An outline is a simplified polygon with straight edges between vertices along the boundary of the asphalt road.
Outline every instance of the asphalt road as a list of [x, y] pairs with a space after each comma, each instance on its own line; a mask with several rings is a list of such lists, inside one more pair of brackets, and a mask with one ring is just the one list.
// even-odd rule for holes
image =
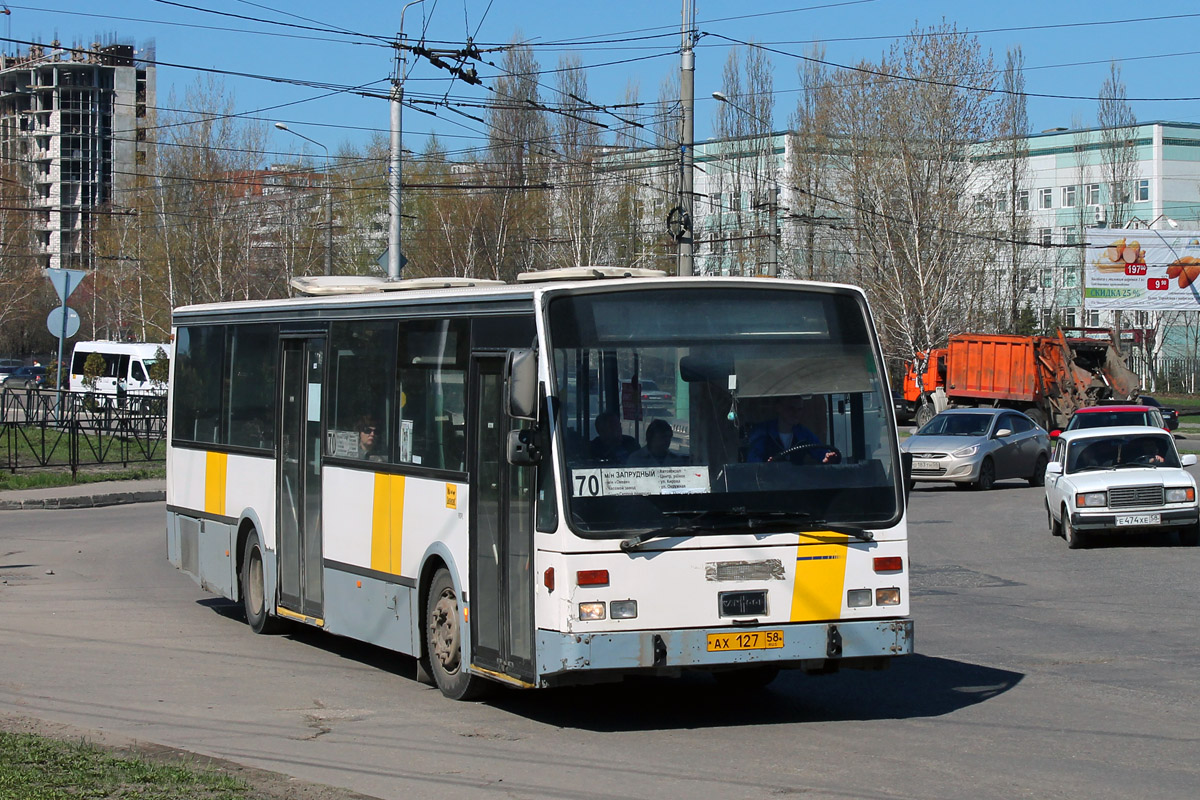
[[762, 694], [722, 694], [708, 679], [647, 680], [600, 688], [502, 694], [490, 703], [454, 703], [413, 680], [413, 660], [314, 632], [275, 637], [253, 636], [232, 606], [209, 596], [165, 561], [161, 503], [75, 511], [7, 512], [0, 524], [0, 714], [24, 715], [173, 746], [384, 798], [755, 798], [794, 794], [817, 798], [1194, 798], [1200, 783], [1200, 684], [1195, 666], [1200, 549], [1176, 547], [1171, 537], [1072, 551], [1046, 531], [1040, 491], [1013, 483], [986, 494], [923, 486], [913, 494], [913, 600], [918, 652], [883, 672], [814, 677], [786, 674]]

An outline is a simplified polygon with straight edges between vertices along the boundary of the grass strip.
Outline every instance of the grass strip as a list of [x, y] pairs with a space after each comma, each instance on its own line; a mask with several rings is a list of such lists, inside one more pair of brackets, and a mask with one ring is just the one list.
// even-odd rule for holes
[[80, 469], [74, 481], [69, 470], [43, 470], [13, 473], [0, 472], [0, 491], [43, 488], [111, 481], [158, 479], [165, 478], [166, 470], [163, 464], [125, 469], [113, 469], [86, 471]]
[[0, 800], [64, 800], [68, 798], [88, 800], [245, 800], [256, 800], [261, 797], [249, 784], [225, 774], [180, 765], [155, 763], [138, 757], [113, 754], [85, 742], [66, 742], [28, 734], [0, 732]]

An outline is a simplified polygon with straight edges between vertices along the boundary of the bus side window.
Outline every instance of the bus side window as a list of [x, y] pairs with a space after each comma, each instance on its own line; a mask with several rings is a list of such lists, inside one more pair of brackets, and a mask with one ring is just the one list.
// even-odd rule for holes
[[336, 457], [377, 462], [391, 461], [395, 437], [391, 427], [393, 365], [395, 360], [396, 325], [393, 321], [352, 320], [332, 322], [330, 332], [330, 352], [329, 377], [331, 388], [327, 395], [326, 415], [328, 431], [326, 454]]
[[145, 370], [141, 361], [133, 361], [130, 373], [132, 380], [140, 383], [147, 381], [147, 376]]
[[400, 323], [397, 377], [401, 431], [411, 431], [411, 441], [403, 433], [398, 461], [436, 469], [465, 470], [465, 389], [468, 359], [469, 338], [465, 320], [424, 320]]

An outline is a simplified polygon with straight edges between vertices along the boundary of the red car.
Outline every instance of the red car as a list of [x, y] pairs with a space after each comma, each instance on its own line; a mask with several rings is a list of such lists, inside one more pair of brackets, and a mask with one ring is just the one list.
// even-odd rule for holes
[[[1168, 429], [1158, 408], [1146, 405], [1130, 405], [1100, 405], [1078, 409], [1072, 416], [1065, 430], [1073, 430], [1120, 426], [1147, 426]], [[1052, 431], [1050, 436], [1056, 436], [1062, 431]]]

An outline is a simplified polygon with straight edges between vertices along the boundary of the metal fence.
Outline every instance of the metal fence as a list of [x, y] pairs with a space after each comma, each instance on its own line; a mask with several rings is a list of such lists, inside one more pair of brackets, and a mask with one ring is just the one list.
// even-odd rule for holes
[[1159, 356], [1148, 360], [1143, 352], [1135, 351], [1128, 355], [1129, 368], [1140, 377], [1142, 387], [1148, 391], [1177, 394], [1184, 393], [1195, 393], [1200, 391], [1200, 358], [1192, 357], [1175, 357]]
[[51, 467], [70, 468], [73, 474], [82, 466], [165, 462], [166, 397], [151, 395], [127, 395], [119, 399], [107, 394], [48, 390], [24, 390], [2, 389], [0, 393], [0, 439], [4, 457], [2, 468], [11, 471]]

